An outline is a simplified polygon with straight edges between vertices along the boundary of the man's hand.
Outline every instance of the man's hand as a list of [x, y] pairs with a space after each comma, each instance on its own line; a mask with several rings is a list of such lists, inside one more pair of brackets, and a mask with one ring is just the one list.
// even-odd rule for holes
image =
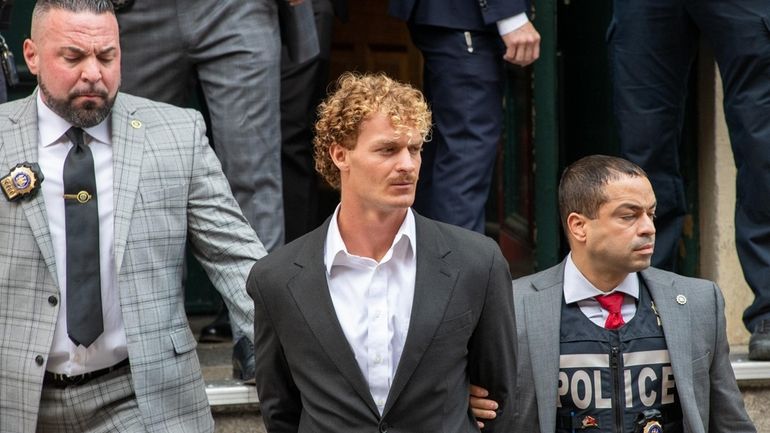
[[498, 403], [493, 400], [487, 399], [489, 392], [484, 388], [471, 384], [469, 387], [470, 400], [469, 404], [473, 414], [477, 419], [477, 424], [480, 429], [484, 428], [484, 423], [478, 419], [493, 420], [497, 415], [495, 411], [498, 407]]
[[504, 59], [509, 62], [521, 66], [527, 66], [539, 58], [541, 37], [530, 21], [513, 31], [501, 36], [506, 47], [506, 52], [504, 55]]

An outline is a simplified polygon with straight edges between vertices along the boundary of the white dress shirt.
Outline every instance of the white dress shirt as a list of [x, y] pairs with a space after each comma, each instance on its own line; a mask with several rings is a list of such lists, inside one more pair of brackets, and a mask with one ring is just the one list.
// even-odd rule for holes
[[620, 311], [625, 323], [629, 322], [634, 316], [637, 308], [636, 303], [639, 297], [639, 278], [637, 273], [631, 273], [615, 288], [611, 291], [606, 293], [601, 291], [588, 281], [585, 277], [577, 268], [573, 261], [570, 253], [566, 259], [564, 274], [564, 297], [567, 304], [577, 302], [580, 309], [592, 322], [599, 326], [603, 327], [609, 314], [594, 297], [598, 295], [604, 295], [618, 291], [627, 294]]
[[379, 263], [373, 259], [350, 254], [340, 234], [337, 222], [339, 205], [330, 222], [325, 243], [324, 258], [328, 286], [337, 317], [347, 340], [353, 350], [357, 362], [366, 380], [375, 403], [382, 414], [387, 398], [403, 349], [409, 326], [415, 287], [416, 263], [416, 244], [414, 214], [409, 210], [390, 248]]
[[496, 23], [498, 29], [498, 33], [502, 36], [510, 32], [514, 31], [518, 29], [529, 22], [526, 12], [521, 13], [498, 21]]
[[45, 180], [41, 184], [53, 247], [60, 293], [59, 313], [46, 370], [67, 375], [77, 375], [111, 366], [127, 358], [126, 338], [117, 287], [116, 269], [113, 252], [114, 224], [112, 147], [110, 126], [110, 117], [94, 127], [84, 129], [84, 140], [92, 152], [95, 166], [99, 220], [100, 269], [104, 331], [89, 347], [75, 346], [68, 336], [67, 327], [66, 243], [63, 177], [64, 161], [73, 144], [63, 135], [72, 126], [46, 106], [38, 92], [37, 103], [39, 143], [38, 152], [39, 164]]

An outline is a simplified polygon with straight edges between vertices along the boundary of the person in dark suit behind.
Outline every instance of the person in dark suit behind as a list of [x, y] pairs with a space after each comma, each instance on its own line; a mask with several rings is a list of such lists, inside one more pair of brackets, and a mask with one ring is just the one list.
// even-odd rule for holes
[[[269, 252], [284, 243], [284, 223], [282, 191], [280, 111], [280, 69], [282, 40], [289, 58], [300, 63], [318, 56], [318, 46], [310, 3], [297, 0], [224, 0], [139, 0], [112, 0], [117, 4], [124, 63], [122, 89], [131, 94], [180, 106], [187, 106], [195, 89], [190, 82], [199, 82], [209, 115], [213, 145], [234, 195], [247, 219]], [[253, 381], [252, 343], [231, 325], [225, 308], [216, 320], [201, 331], [200, 341], [234, 341], [233, 376], [244, 381]]]
[[315, 141], [316, 168], [332, 186], [340, 188], [341, 202], [332, 216], [322, 226], [271, 254], [253, 268], [246, 286], [255, 303], [256, 382], [263, 415], [268, 432], [478, 432], [468, 405], [468, 382], [483, 383], [501, 402], [497, 420], [489, 425], [491, 431], [508, 431], [514, 385], [512, 381], [515, 331], [508, 266], [493, 240], [458, 227], [429, 220], [411, 211], [423, 145], [430, 128], [430, 113], [420, 92], [380, 74], [359, 76], [348, 73], [340, 77], [338, 89], [320, 106]]
[[[517, 397], [518, 412], [512, 432], [567, 433], [585, 429], [594, 432], [669, 432], [752, 433], [757, 432], [748, 416], [731, 367], [721, 290], [711, 281], [685, 277], [650, 267], [655, 241], [656, 198], [646, 173], [637, 165], [621, 158], [598, 155], [581, 158], [564, 171], [559, 188], [560, 218], [572, 251], [563, 262], [542, 272], [513, 282], [518, 348], [516, 370], [520, 392]], [[485, 412], [495, 404], [485, 399], [473, 398], [474, 412], [482, 419], [495, 414]], [[476, 396], [483, 397], [483, 390], [471, 389]]]
[[314, 169], [313, 152], [313, 127], [316, 115], [316, 108], [325, 95], [329, 79], [329, 71], [333, 28], [335, 16], [343, 21], [347, 20], [347, 0], [305, 0], [312, 5], [320, 52], [318, 56], [306, 61], [296, 61], [289, 55], [289, 48], [285, 44], [282, 49], [281, 68], [281, 159], [283, 182], [283, 193], [285, 232], [286, 242], [290, 242], [318, 226], [318, 207], [319, 183]]
[[743, 323], [752, 334], [749, 344], [749, 359], [770, 361], [770, 201], [763, 198], [770, 196], [770, 95], [770, 3], [766, 0], [718, 1], [706, 0], [615, 0], [607, 39], [614, 95], [614, 113], [619, 135], [621, 154], [647, 171], [659, 201], [659, 245], [652, 260], [653, 266], [675, 271], [688, 209], [683, 178], [680, 169], [680, 152], [690, 74], [702, 41], [712, 49], [723, 82], [724, 108], [736, 169], [735, 242], [744, 277], [754, 295], [753, 303], [744, 311]]
[[389, 13], [407, 22], [412, 40], [424, 57], [424, 91], [433, 111], [435, 125], [433, 145], [425, 149], [414, 208], [428, 217], [483, 233], [485, 229], [485, 208], [492, 179], [493, 166], [503, 126], [503, 113], [504, 61], [523, 66], [530, 64], [539, 57], [540, 36], [527, 18], [528, 0], [389, 0]]
[[23, 55], [30, 72], [37, 77], [38, 87], [29, 97], [0, 105], [0, 165], [2, 169], [0, 209], [0, 287], [0, 433], [63, 432], [214, 432], [214, 427], [192, 333], [184, 309], [183, 281], [185, 248], [188, 244], [230, 309], [235, 324], [251, 342], [253, 330], [253, 304], [245, 290], [245, 280], [254, 262], [267, 253], [235, 202], [218, 160], [207, 142], [202, 115], [193, 111], [118, 92], [121, 80], [121, 51], [117, 21], [109, 0], [38, 0], [33, 11], [30, 36], [23, 44]]

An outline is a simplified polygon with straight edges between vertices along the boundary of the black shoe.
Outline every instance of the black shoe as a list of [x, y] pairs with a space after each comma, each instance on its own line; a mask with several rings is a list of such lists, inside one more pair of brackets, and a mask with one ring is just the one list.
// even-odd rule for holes
[[770, 361], [770, 319], [764, 319], [759, 322], [751, 336], [749, 344], [749, 353], [748, 357], [750, 360], [761, 361]]
[[232, 341], [232, 332], [227, 309], [223, 307], [213, 322], [201, 329], [200, 335], [198, 341], [208, 343], [216, 343]]
[[232, 358], [233, 368], [233, 378], [242, 381], [247, 384], [255, 384], [255, 355], [253, 343], [245, 336], [240, 338], [238, 342], [234, 345]]

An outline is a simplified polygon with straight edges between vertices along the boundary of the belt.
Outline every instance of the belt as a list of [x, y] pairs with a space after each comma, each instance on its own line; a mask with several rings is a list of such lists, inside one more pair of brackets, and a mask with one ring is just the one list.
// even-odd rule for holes
[[82, 385], [92, 380], [122, 368], [130, 365], [128, 357], [115, 365], [102, 369], [89, 372], [79, 375], [72, 376], [46, 371], [44, 375], [43, 384], [63, 389], [69, 386], [77, 386]]

